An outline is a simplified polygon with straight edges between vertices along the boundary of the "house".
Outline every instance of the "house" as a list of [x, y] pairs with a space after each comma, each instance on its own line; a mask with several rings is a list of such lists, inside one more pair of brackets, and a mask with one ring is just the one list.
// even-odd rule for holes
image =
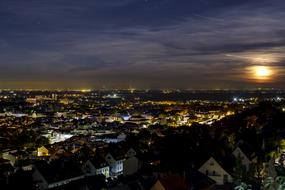
[[37, 156], [40, 157], [45, 156], [49, 156], [49, 150], [45, 147], [43, 146], [37, 149]]
[[13, 151], [7, 150], [9, 151], [3, 152], [2, 157], [3, 159], [8, 160], [9, 160], [10, 163], [13, 167], [15, 165], [17, 158], [14, 154], [14, 153], [18, 151], [16, 150], [11, 150]]
[[49, 189], [52, 190], [99, 190], [108, 189], [105, 179], [105, 176], [101, 175], [97, 175], [95, 176], [86, 176], [83, 178], [75, 181], [69, 182], [71, 183], [66, 184], [56, 187]]
[[137, 155], [136, 151], [132, 148], [131, 148], [126, 152], [125, 157], [126, 158], [123, 164], [124, 165], [123, 168], [123, 175], [125, 176], [129, 176], [134, 174], [138, 172], [139, 168], [139, 163], [140, 165], [138, 158], [135, 156]]
[[250, 167], [251, 161], [239, 147], [238, 147], [232, 152], [234, 153], [232, 153], [235, 158], [241, 161], [241, 163], [245, 168], [246, 172], [247, 170], [248, 172]]
[[168, 176], [164, 178], [158, 179], [155, 183], [151, 188], [150, 190], [178, 190], [176, 189], [183, 190], [188, 190], [187, 185], [186, 183], [181, 176], [177, 174], [173, 174], [173, 175]]
[[217, 183], [217, 185], [224, 185], [224, 184], [233, 182], [233, 178], [213, 157], [210, 157], [199, 169], [198, 171], [206, 175]]
[[18, 167], [22, 168], [23, 171], [32, 171], [33, 167], [32, 165], [33, 161], [32, 159], [21, 159], [17, 160], [17, 167], [20, 168]]
[[105, 161], [106, 160], [110, 167], [110, 173], [112, 177], [118, 177], [118, 176], [123, 174], [123, 164], [125, 160], [124, 154], [123, 154], [118, 151], [111, 151], [113, 152], [109, 152], [105, 157]]
[[12, 150], [10, 151], [5, 152], [2, 154], [2, 158], [10, 161], [11, 165], [14, 166], [16, 165], [17, 161], [22, 159], [28, 156], [28, 154], [24, 151], [15, 150]]
[[74, 163], [70, 161], [64, 160], [57, 160], [52, 162], [48, 163], [44, 161], [40, 161], [35, 163], [33, 166], [33, 171], [32, 178], [38, 189], [42, 190], [45, 189], [49, 189], [64, 186], [67, 184], [80, 180], [84, 178], [84, 174], [78, 166]]
[[10, 177], [14, 172], [14, 168], [10, 163], [10, 161], [2, 158], [0, 158], [0, 185], [6, 184], [6, 186], [9, 182]]
[[102, 174], [107, 178], [111, 177], [110, 176], [110, 168], [108, 164], [105, 159], [99, 156], [97, 156], [93, 158], [88, 160], [87, 161], [84, 165], [82, 169], [84, 169], [83, 170], [87, 176], [93, 176]]
[[185, 176], [185, 180], [186, 180], [188, 185], [191, 190], [199, 190], [203, 189], [204, 190], [209, 189], [215, 185], [216, 183], [216, 182], [207, 176], [203, 174], [195, 169], [191, 168], [187, 169], [186, 169], [184, 174]]

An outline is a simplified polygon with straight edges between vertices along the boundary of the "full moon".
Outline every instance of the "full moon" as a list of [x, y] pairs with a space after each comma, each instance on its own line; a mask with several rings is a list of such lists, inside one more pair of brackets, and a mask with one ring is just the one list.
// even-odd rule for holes
[[268, 77], [272, 74], [271, 73], [270, 69], [264, 66], [257, 66], [255, 69], [255, 75], [258, 77]]
[[267, 81], [271, 79], [273, 74], [273, 72], [271, 68], [267, 66], [255, 66], [251, 68], [251, 73], [253, 74], [253, 78], [254, 78], [259, 81]]

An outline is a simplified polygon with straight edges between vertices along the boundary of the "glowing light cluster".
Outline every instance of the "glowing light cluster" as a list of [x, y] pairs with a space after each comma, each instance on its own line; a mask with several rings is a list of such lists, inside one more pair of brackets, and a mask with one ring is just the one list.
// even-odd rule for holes
[[83, 93], [91, 92], [91, 90], [89, 89], [81, 89], [83, 90], [79, 90]]

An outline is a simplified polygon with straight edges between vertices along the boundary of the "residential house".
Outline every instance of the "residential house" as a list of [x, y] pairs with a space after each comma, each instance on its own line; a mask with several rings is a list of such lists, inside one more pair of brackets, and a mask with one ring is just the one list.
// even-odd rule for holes
[[0, 158], [0, 182], [1, 188], [5, 183], [5, 185], [9, 184], [9, 181], [10, 177], [14, 172], [14, 167], [11, 166], [13, 165], [11, 165], [9, 160], [4, 159]]
[[45, 147], [43, 146], [37, 149], [37, 156], [41, 157], [44, 156], [49, 156], [49, 150]]
[[199, 172], [200, 172], [206, 175], [217, 183], [217, 185], [224, 185], [224, 184], [233, 182], [233, 177], [223, 168], [221, 164], [220, 164], [212, 157], [211, 157], [199, 168]]
[[164, 178], [158, 179], [155, 183], [151, 188], [151, 190], [178, 190], [176, 189], [183, 190], [188, 190], [187, 185], [186, 183], [181, 176], [177, 174], [173, 174], [173, 175], [168, 176]]
[[70, 161], [62, 160], [58, 160], [48, 163], [44, 161], [41, 161], [34, 164], [33, 167], [34, 170], [32, 175], [34, 183], [38, 186], [36, 187], [41, 190], [54, 188], [63, 186], [72, 182], [83, 179], [84, 178], [84, 174], [78, 166], [74, 163]]
[[84, 169], [83, 170], [87, 176], [93, 176], [102, 174], [107, 178], [111, 177], [110, 176], [110, 168], [108, 164], [105, 159], [99, 156], [97, 156], [93, 158], [88, 160], [87, 161], [84, 165], [82, 169]]
[[184, 174], [185, 176], [185, 180], [186, 180], [188, 185], [191, 190], [203, 190], [210, 189], [212, 187], [216, 184], [216, 182], [204, 174], [196, 170], [197, 169], [189, 168], [191, 169], [186, 169]]
[[14, 166], [15, 166], [18, 160], [24, 159], [29, 156], [25, 151], [13, 150], [5, 152], [2, 154], [2, 158], [10, 161], [11, 165]]
[[134, 174], [138, 172], [140, 166], [139, 166], [140, 164], [139, 159], [135, 156], [137, 155], [136, 151], [132, 148], [131, 148], [126, 152], [125, 157], [126, 158], [123, 165], [124, 165], [123, 170], [123, 175], [125, 176], [129, 176]]
[[251, 162], [250, 160], [245, 154], [238, 146], [233, 152], [234, 153], [232, 153], [235, 158], [241, 161], [241, 163], [245, 168], [246, 171], [249, 171], [249, 169]]
[[125, 160], [124, 154], [123, 154], [117, 150], [118, 151], [113, 151], [108, 153], [105, 157], [105, 159], [109, 165], [110, 167], [110, 173], [112, 177], [116, 177], [123, 174], [123, 164]]

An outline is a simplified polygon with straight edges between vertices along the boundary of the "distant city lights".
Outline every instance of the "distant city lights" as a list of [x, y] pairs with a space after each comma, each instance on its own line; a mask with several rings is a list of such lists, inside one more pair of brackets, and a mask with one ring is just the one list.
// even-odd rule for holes
[[107, 98], [112, 98], [116, 99], [117, 98], [121, 98], [116, 94], [109, 94], [108, 93]]
[[83, 90], [79, 90], [83, 93], [91, 92], [91, 90], [89, 89], [81, 89]]
[[233, 100], [233, 102], [244, 102], [246, 101], [242, 98], [240, 98], [234, 97]]

